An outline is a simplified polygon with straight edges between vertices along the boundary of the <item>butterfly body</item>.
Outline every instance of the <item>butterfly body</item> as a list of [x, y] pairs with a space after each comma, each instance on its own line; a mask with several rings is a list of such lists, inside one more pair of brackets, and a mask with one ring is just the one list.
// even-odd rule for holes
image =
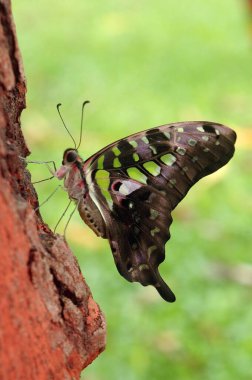
[[76, 149], [67, 149], [64, 153], [62, 166], [57, 171], [55, 175], [60, 179], [64, 178], [64, 183], [70, 198], [76, 202], [81, 217], [97, 235], [109, 240], [115, 263], [120, 274], [129, 281], [137, 281], [144, 285], [153, 285], [165, 300], [171, 302], [175, 300], [174, 294], [160, 276], [158, 267], [165, 257], [165, 244], [170, 237], [169, 228], [172, 222], [171, 212], [184, 197], [193, 184], [203, 177], [217, 170], [228, 162], [233, 155], [236, 136], [234, 131], [220, 124], [209, 122], [184, 122], [165, 125], [135, 134], [114, 142], [97, 153], [86, 161], [82, 160]]

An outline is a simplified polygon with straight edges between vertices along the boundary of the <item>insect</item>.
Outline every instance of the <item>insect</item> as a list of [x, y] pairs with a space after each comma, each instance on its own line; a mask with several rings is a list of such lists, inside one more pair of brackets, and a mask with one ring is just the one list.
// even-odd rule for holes
[[[64, 179], [64, 185], [70, 199], [74, 201], [82, 219], [97, 235], [109, 241], [116, 266], [119, 272], [126, 280], [139, 282], [144, 286], [153, 285], [163, 299], [169, 302], [175, 302], [175, 295], [162, 278], [158, 270], [158, 265], [165, 260], [165, 244], [170, 238], [169, 228], [172, 222], [171, 212], [198, 180], [216, 171], [228, 162], [234, 154], [235, 132], [226, 126], [217, 123], [204, 121], [180, 122], [164, 125], [134, 134], [112, 143], [84, 161], [78, 152], [81, 140], [84, 103], [82, 108], [80, 140], [78, 146], [66, 126], [67, 130], [74, 142], [75, 147], [66, 149], [63, 155], [62, 165], [54, 174], [59, 180]], [[64, 124], [60, 111], [58, 106], [58, 112]]]

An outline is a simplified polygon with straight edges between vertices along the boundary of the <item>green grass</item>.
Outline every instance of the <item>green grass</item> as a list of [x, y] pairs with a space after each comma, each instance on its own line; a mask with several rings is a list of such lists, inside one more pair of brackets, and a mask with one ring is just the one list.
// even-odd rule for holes
[[[34, 4], [27, 0], [12, 1], [19, 42], [23, 57], [28, 86], [27, 109], [22, 116], [24, 133], [34, 159], [61, 162], [63, 150], [72, 143], [62, 126], [54, 106], [59, 102], [63, 103], [62, 111], [66, 122], [75, 136], [79, 133], [81, 102], [90, 98], [91, 104], [86, 108], [83, 144], [81, 150], [85, 158], [112, 141], [138, 131], [173, 121], [190, 120], [212, 120], [229, 125], [238, 131], [237, 154], [226, 168], [196, 185], [173, 214], [174, 222], [171, 228], [172, 240], [167, 244], [166, 261], [160, 270], [177, 296], [176, 304], [168, 304], [161, 300], [152, 288], [128, 283], [117, 273], [107, 242], [94, 237], [76, 214], [68, 230], [69, 244], [78, 258], [84, 275], [97, 301], [106, 315], [107, 325], [107, 350], [83, 372], [83, 380], [160, 380], [167, 379], [246, 380], [251, 378], [252, 330], [251, 288], [231, 279], [214, 277], [213, 264], [218, 263], [235, 268], [242, 263], [251, 265], [252, 236], [251, 231], [252, 205], [251, 197], [252, 179], [251, 173], [252, 77], [252, 41], [249, 34], [248, 18], [244, 2], [233, 0], [190, 1], [158, 0], [154, 2], [112, 1], [76, 2], [39, 0]], [[45, 221], [53, 228], [67, 203], [67, 195], [60, 191], [41, 210]], [[57, 184], [51, 182], [37, 185], [40, 201], [46, 198]], [[33, 166], [33, 180], [48, 177], [46, 168]]]

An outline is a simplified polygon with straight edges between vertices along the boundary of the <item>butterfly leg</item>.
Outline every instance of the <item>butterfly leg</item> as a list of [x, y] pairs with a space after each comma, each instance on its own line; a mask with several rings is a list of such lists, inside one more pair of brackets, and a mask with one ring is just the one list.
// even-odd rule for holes
[[[49, 167], [49, 171], [53, 174], [55, 173], [57, 169], [56, 170], [56, 166], [55, 161], [52, 160], [48, 161], [27, 161], [26, 158], [24, 158], [21, 156], [18, 157], [26, 163], [28, 164], [32, 163], [30, 164], [45, 164]], [[54, 167], [54, 173], [47, 163], [48, 164], [49, 164], [52, 163]]]
[[33, 185], [36, 184], [50, 180], [56, 177], [54, 176], [50, 176], [52, 177], [45, 178], [45, 179], [33, 182], [32, 183]]
[[41, 208], [44, 204], [48, 202], [51, 198], [58, 190], [60, 188], [65, 189], [61, 186], [63, 185], [58, 185], [50, 195], [38, 206], [40, 207], [38, 207], [33, 211], [35, 212]]
[[58, 190], [60, 188], [65, 189], [61, 186], [63, 185], [58, 185], [50, 195], [37, 207], [33, 210], [32, 211], [29, 216], [28, 218], [30, 218], [39, 210], [40, 210], [41, 207], [48, 202], [51, 198]]
[[[53, 175], [49, 177], [42, 180], [36, 181], [31, 183], [33, 184], [37, 184], [55, 178], [56, 166], [55, 161], [52, 160], [48, 161], [28, 161], [24, 158], [21, 156], [18, 157], [25, 162], [27, 164], [45, 164], [47, 167], [49, 171], [49, 172]], [[49, 164], [53, 164], [54, 169], [53, 171], [49, 165]]]
[[69, 224], [72, 217], [76, 210], [78, 206], [78, 203], [76, 203], [76, 204], [68, 219], [68, 220], [65, 226], [63, 236], [64, 234], [64, 239], [66, 236], [66, 230]]
[[67, 211], [70, 206], [70, 205], [72, 202], [72, 200], [69, 200], [68, 204], [64, 211], [60, 217], [54, 228], [53, 232], [56, 233], [56, 230], [61, 221], [65, 215]]

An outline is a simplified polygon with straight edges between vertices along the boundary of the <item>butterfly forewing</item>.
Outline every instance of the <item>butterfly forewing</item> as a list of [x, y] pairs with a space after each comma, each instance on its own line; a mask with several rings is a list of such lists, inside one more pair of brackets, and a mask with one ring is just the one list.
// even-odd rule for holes
[[169, 227], [172, 222], [171, 212], [183, 198], [191, 187], [201, 178], [217, 170], [228, 162], [233, 155], [236, 136], [234, 131], [220, 124], [208, 122], [186, 122], [165, 125], [132, 135], [116, 142], [103, 149], [84, 163], [84, 170], [90, 198], [103, 219], [103, 232], [102, 237], [109, 239], [115, 262], [119, 272], [129, 281], [137, 281], [144, 285], [153, 285], [164, 299], [171, 302], [175, 300], [175, 296], [161, 277], [158, 271], [158, 265], [165, 259], [165, 244], [170, 237]]

